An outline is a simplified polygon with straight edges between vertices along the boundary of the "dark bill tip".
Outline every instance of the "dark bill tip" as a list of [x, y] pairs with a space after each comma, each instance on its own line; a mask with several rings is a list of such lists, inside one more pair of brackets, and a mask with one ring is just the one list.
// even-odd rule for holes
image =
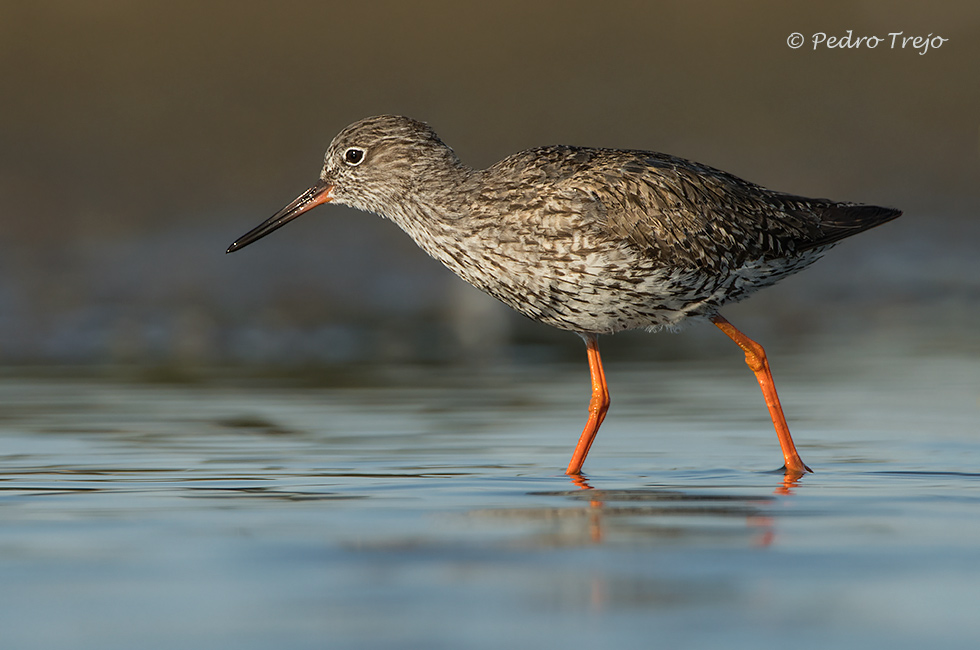
[[334, 185], [321, 180], [314, 185], [281, 210], [252, 230], [240, 237], [227, 248], [226, 253], [232, 253], [258, 240], [276, 230], [305, 212], [323, 203], [330, 202], [333, 198], [332, 192]]

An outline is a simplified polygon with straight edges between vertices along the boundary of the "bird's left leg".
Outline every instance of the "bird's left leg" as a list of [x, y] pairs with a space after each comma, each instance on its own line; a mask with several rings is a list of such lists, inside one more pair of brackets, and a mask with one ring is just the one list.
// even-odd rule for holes
[[744, 351], [746, 363], [755, 374], [761, 388], [779, 440], [784, 457], [786, 473], [798, 476], [813, 471], [803, 463], [795, 447], [778, 398], [765, 352], [762, 346], [741, 332], [721, 315], [716, 315], [711, 318], [712, 322]]

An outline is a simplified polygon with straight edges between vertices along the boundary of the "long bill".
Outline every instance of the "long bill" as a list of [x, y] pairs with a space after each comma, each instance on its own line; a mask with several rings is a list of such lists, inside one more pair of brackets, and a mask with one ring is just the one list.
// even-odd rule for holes
[[226, 253], [234, 252], [252, 243], [276, 230], [305, 212], [319, 205], [330, 201], [334, 198], [332, 192], [334, 185], [320, 180], [285, 207], [267, 220], [238, 239], [228, 247]]

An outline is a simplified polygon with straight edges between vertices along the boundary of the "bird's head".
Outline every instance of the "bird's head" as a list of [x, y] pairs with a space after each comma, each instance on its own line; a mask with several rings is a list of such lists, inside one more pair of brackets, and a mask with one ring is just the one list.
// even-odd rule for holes
[[335, 137], [327, 149], [319, 180], [283, 209], [233, 243], [226, 252], [234, 252], [274, 231], [317, 205], [333, 202], [386, 216], [411, 197], [419, 182], [445, 168], [448, 162], [451, 168], [459, 164], [451, 149], [445, 145], [428, 125], [406, 117], [386, 115], [364, 119], [348, 126]]

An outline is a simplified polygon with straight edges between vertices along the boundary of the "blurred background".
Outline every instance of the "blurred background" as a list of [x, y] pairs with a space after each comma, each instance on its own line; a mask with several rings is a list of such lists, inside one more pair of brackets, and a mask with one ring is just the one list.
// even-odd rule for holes
[[[945, 2], [551, 2], [233, 1], [54, 1], [0, 3], [0, 363], [7, 365], [135, 365], [183, 368], [244, 364], [267, 367], [331, 367], [335, 364], [583, 356], [578, 338], [525, 320], [469, 287], [424, 255], [395, 225], [339, 206], [322, 207], [245, 251], [226, 257], [227, 244], [281, 208], [316, 179], [327, 143], [346, 124], [373, 114], [400, 113], [429, 122], [466, 163], [481, 168], [523, 148], [554, 143], [658, 150], [706, 163], [780, 191], [902, 208], [902, 219], [845, 242], [808, 271], [725, 311], [728, 318], [770, 347], [827, 347], [838, 341], [885, 353], [957, 350], [979, 355], [980, 277], [980, 4], [969, 0]], [[736, 351], [712, 327], [694, 327], [682, 335], [632, 333], [606, 338], [606, 354], [645, 359]], [[812, 49], [813, 33], [843, 36], [938, 35], [949, 40], [934, 48]], [[808, 38], [800, 50], [786, 44], [794, 31]]]

